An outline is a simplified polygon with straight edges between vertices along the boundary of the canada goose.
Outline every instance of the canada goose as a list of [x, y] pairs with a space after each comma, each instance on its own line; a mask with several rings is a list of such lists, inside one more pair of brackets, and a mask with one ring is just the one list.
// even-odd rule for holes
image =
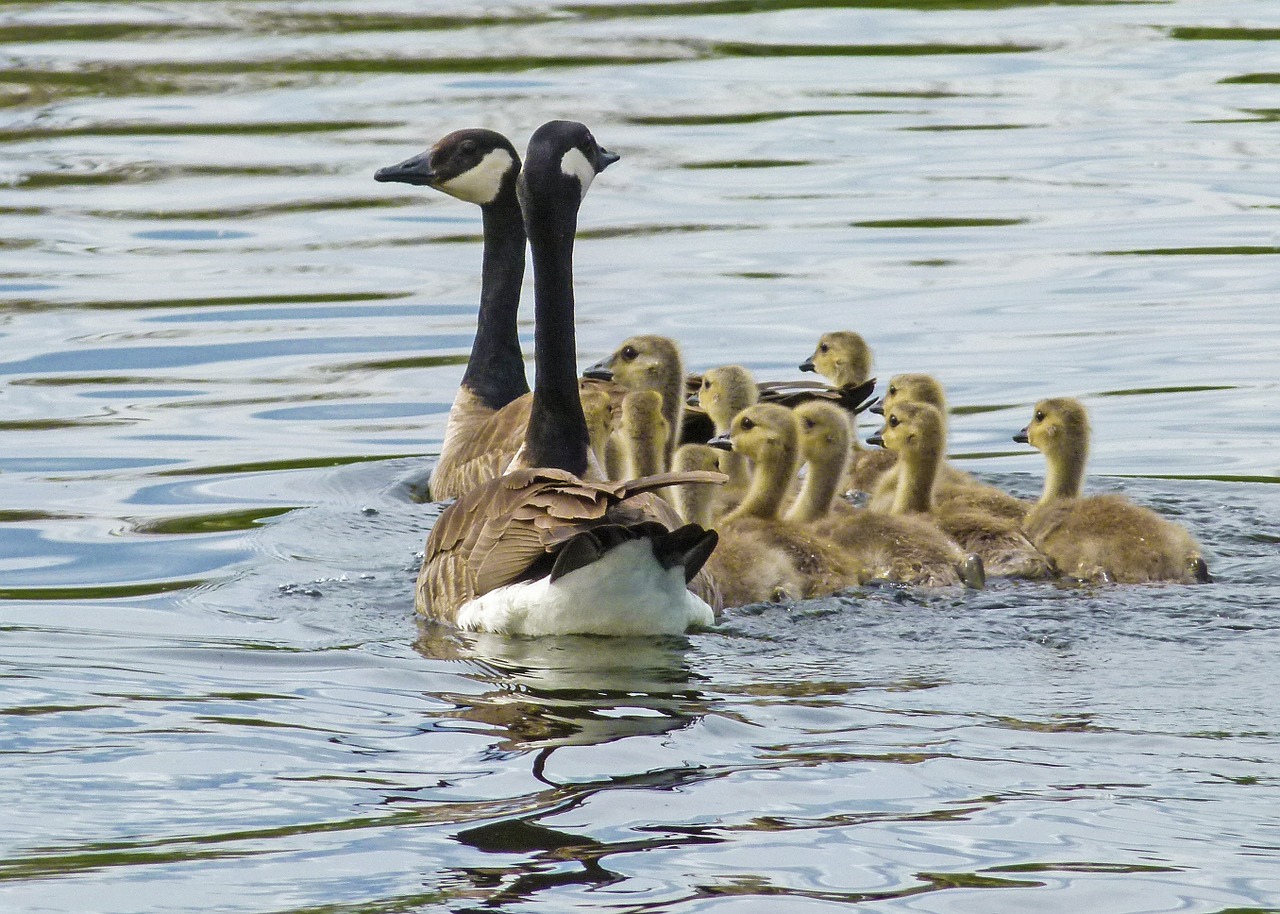
[[[934, 484], [946, 450], [945, 420], [939, 410], [928, 404], [899, 401], [887, 410], [885, 425], [875, 439], [898, 454], [898, 488], [892, 510], [894, 514], [917, 514], [930, 519], [965, 551], [981, 556], [986, 574], [1035, 579], [1050, 577], [1053, 572], [1051, 564], [1023, 533], [1016, 520], [984, 510], [982, 493], [963, 487], [953, 489], [951, 498], [945, 501], [934, 501]], [[976, 496], [971, 500], [964, 497], [970, 492]]]
[[607, 449], [615, 424], [615, 416], [619, 409], [620, 405], [612, 394], [601, 385], [589, 386], [580, 384], [580, 396], [587, 425], [591, 451], [597, 465], [601, 467], [605, 466]]
[[[738, 414], [758, 401], [759, 389], [750, 372], [744, 366], [731, 365], [710, 369], [703, 373], [696, 398], [699, 405], [713, 422], [716, 435], [729, 435], [732, 421]], [[749, 461], [742, 453], [721, 451], [720, 469], [729, 476], [729, 481], [718, 493], [723, 503], [728, 509], [742, 501], [750, 482], [751, 469]]]
[[657, 390], [634, 390], [626, 393], [622, 401], [618, 426], [614, 434], [625, 439], [620, 449], [623, 456], [623, 479], [632, 479], [664, 472], [667, 467], [666, 455], [668, 443], [671, 437], [669, 425], [663, 413], [663, 397]]
[[[662, 397], [662, 412], [670, 430], [663, 460], [669, 465], [680, 436], [678, 432], [682, 427], [684, 378], [683, 361], [678, 344], [670, 338], [657, 335], [638, 335], [624, 340], [611, 355], [591, 366], [582, 373], [584, 378], [600, 381], [612, 381], [626, 391], [656, 391]], [[611, 460], [611, 475], [616, 464]]]
[[667, 475], [618, 483], [592, 483], [581, 480], [588, 465], [589, 440], [576, 377], [572, 259], [578, 209], [593, 178], [619, 157], [600, 148], [585, 125], [554, 120], [540, 127], [531, 138], [518, 188], [533, 259], [535, 287], [535, 385], [521, 458], [526, 464], [465, 493], [442, 513], [428, 537], [414, 601], [420, 613], [462, 628], [514, 634], [595, 634], [626, 635], [676, 633], [714, 622], [714, 608], [686, 588], [716, 544], [716, 533], [691, 524], [669, 530], [634, 497], [668, 484], [724, 480], [722, 474]]
[[780, 517], [780, 507], [799, 464], [797, 422], [791, 410], [777, 404], [762, 403], [748, 408], [734, 419], [729, 436], [713, 438], [712, 446], [744, 453], [754, 465], [751, 487], [742, 502], [715, 525], [722, 538], [723, 552], [717, 550], [709, 564], [724, 593], [726, 606], [777, 599], [825, 596], [858, 582], [859, 572], [832, 543]]
[[448, 418], [441, 453], [431, 479], [432, 496], [438, 499], [455, 497], [482, 479], [476, 464], [484, 465], [489, 479], [501, 472], [501, 455], [494, 452], [488, 420], [508, 404], [529, 393], [517, 327], [517, 315], [525, 266], [526, 233], [515, 188], [522, 161], [508, 138], [492, 130], [474, 128], [451, 132], [424, 153], [376, 171], [374, 180], [427, 186], [481, 207], [484, 237], [481, 289], [477, 329], [466, 369]]
[[[799, 366], [800, 370], [816, 372], [827, 379], [837, 388], [852, 389], [867, 382], [872, 373], [872, 352], [862, 336], [853, 331], [832, 331], [821, 335], [813, 354]], [[842, 492], [873, 491], [877, 482], [893, 465], [895, 458], [892, 453], [882, 449], [864, 447], [857, 435], [856, 413], [852, 418], [851, 453], [846, 479], [841, 486]]]
[[1199, 545], [1184, 528], [1118, 495], [1081, 496], [1088, 453], [1090, 431], [1087, 412], [1083, 404], [1072, 398], [1052, 398], [1037, 402], [1031, 422], [1013, 440], [1030, 444], [1045, 454], [1047, 469], [1045, 485], [1042, 496], [1023, 522], [1029, 538], [1056, 563], [1061, 572], [1078, 580], [1129, 583], [1164, 581], [1207, 584], [1211, 579]]
[[[713, 527], [716, 511], [715, 487], [697, 484], [676, 486], [674, 504], [685, 523], [692, 523], [709, 528]], [[671, 472], [680, 473], [692, 471], [721, 471], [721, 458], [730, 453], [699, 443], [687, 443], [677, 448], [671, 467]]]
[[980, 557], [966, 555], [958, 545], [934, 526], [921, 518], [876, 512], [852, 505], [836, 496], [850, 453], [851, 426], [845, 412], [826, 403], [811, 402], [795, 408], [803, 457], [808, 466], [804, 484], [786, 516], [787, 520], [835, 541], [861, 570], [863, 582], [874, 579], [917, 585], [948, 586], [964, 583], [969, 587], [982, 588], [985, 575]]
[[[967, 507], [1020, 522], [1032, 505], [951, 466], [944, 455], [934, 489], [934, 499], [940, 505], [947, 505], [954, 499]], [[870, 407], [871, 411], [882, 414], [901, 402], [928, 404], [937, 409], [943, 421], [944, 436], [949, 416], [945, 394], [938, 380], [929, 374], [909, 373], [896, 375], [891, 378], [883, 397]], [[896, 496], [899, 476], [896, 468], [890, 470], [877, 485], [869, 505], [876, 510], [890, 511]]]

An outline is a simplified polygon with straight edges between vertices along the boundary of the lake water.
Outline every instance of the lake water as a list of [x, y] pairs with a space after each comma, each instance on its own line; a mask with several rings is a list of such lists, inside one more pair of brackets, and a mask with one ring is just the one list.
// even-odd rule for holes
[[[0, 754], [0, 910], [19, 912], [777, 912], [1173, 912], [1280, 912], [1280, 281], [1280, 5], [1268, 0], [1048, 4], [1015, 0], [733, 0], [569, 3], [161, 2], [6, 3], [0, 9]], [[1210, 587], [1096, 588], [998, 584], [979, 594], [871, 589], [813, 603], [732, 611], [719, 629], [674, 640], [498, 639], [421, 628], [411, 610], [419, 550], [439, 507], [418, 501], [473, 334], [480, 256], [478, 210], [431, 191], [372, 182], [372, 173], [462, 126], [489, 126], [523, 142], [551, 117], [580, 118], [623, 159], [596, 182], [583, 208], [577, 260], [580, 362], [586, 366], [641, 329], [678, 336], [693, 369], [738, 360], [765, 377], [790, 378], [824, 329], [858, 329], [876, 349], [878, 374], [933, 370], [956, 404], [952, 446], [962, 466], [1027, 496], [1039, 489], [1042, 459], [1010, 441], [1041, 396], [1082, 396], [1094, 415], [1093, 489], [1124, 492], [1183, 521], [1200, 537], [1218, 583]]]

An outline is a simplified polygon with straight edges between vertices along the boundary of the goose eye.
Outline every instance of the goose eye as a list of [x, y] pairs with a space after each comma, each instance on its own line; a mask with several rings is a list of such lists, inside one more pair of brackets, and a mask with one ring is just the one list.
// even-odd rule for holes
[[810, 419], [804, 419], [804, 427], [810, 430], [814, 428], [816, 424], [814, 420]]
[[819, 347], [819, 352], [825, 353], [829, 351], [829, 344], [825, 343], [821, 343]]
[[749, 417], [744, 417], [740, 423], [740, 427], [744, 430], [749, 430], [755, 427], [755, 423]]
[[888, 421], [888, 426], [896, 428], [901, 423], [896, 415], [891, 415]]
[[638, 355], [638, 351], [632, 346], [628, 345], [628, 346], [623, 347], [620, 353], [621, 357], [626, 361], [633, 361]]
[[703, 390], [707, 390], [711, 388], [711, 383], [709, 379], [704, 378], [701, 386]]
[[475, 141], [469, 139], [464, 141], [460, 145], [460, 152], [465, 155], [469, 155], [475, 153], [477, 149], [477, 145]]
[[1044, 412], [1038, 410], [1035, 414], [1035, 421], [1043, 421], [1045, 417]]
[[896, 394], [897, 390], [896, 386], [892, 385], [888, 388], [888, 394], [892, 395]]

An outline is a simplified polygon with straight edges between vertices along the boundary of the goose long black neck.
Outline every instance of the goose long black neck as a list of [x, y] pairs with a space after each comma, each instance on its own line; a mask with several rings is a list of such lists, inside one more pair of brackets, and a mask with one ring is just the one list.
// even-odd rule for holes
[[[545, 186], [532, 187], [538, 176], [530, 175], [530, 186], [523, 200], [533, 263], [535, 290], [535, 381], [531, 414], [526, 434], [526, 457], [530, 466], [560, 468], [580, 476], [586, 472], [589, 435], [578, 391], [573, 280], [573, 249], [579, 199], [576, 188], [569, 193], [548, 193]], [[553, 185], [563, 183], [560, 175], [547, 175]]]
[[482, 207], [484, 235], [481, 297], [476, 334], [462, 384], [472, 391], [487, 408], [497, 410], [529, 391], [518, 333], [518, 310], [525, 265], [526, 230], [512, 181], [505, 185], [493, 201]]

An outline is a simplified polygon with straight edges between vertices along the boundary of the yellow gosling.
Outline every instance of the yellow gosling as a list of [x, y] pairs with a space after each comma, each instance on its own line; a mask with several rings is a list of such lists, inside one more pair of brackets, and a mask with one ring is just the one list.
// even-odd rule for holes
[[961, 583], [980, 589], [985, 578], [981, 558], [965, 555], [960, 547], [932, 524], [920, 518], [880, 513], [854, 507], [835, 496], [849, 456], [848, 439], [852, 432], [845, 411], [826, 403], [812, 402], [796, 407], [802, 457], [808, 465], [804, 486], [785, 517], [791, 522], [835, 540], [862, 575], [860, 581], [879, 580], [926, 586], [953, 586]]
[[1085, 406], [1073, 398], [1053, 398], [1037, 402], [1031, 423], [1013, 439], [1031, 445], [1045, 454], [1047, 470], [1045, 486], [1041, 499], [1027, 515], [1024, 526], [1030, 539], [1055, 562], [1062, 574], [1084, 581], [1127, 583], [1167, 581], [1185, 583], [1208, 583], [1211, 579], [1199, 545], [1184, 528], [1118, 495], [1081, 496], [1089, 445], [1089, 422]]
[[745, 454], [755, 466], [751, 486], [743, 502], [716, 525], [721, 539], [710, 566], [719, 583], [727, 606], [770, 600], [805, 598], [829, 595], [859, 581], [858, 571], [832, 543], [780, 517], [781, 506], [799, 464], [799, 446], [796, 420], [790, 409], [774, 404], [756, 404], [735, 417], [729, 436], [714, 439], [713, 445]]
[[898, 455], [899, 481], [892, 510], [895, 515], [917, 515], [929, 518], [966, 552], [980, 555], [988, 575], [1037, 579], [1051, 576], [1053, 572], [1050, 562], [1023, 533], [1017, 521], [984, 510], [982, 491], [968, 487], [956, 487], [950, 500], [935, 500], [935, 482], [943, 462], [946, 446], [945, 422], [941, 413], [930, 404], [899, 402], [886, 411], [885, 427], [878, 434], [884, 445]]
[[[821, 336], [811, 357], [799, 366], [802, 371], [815, 371], [837, 387], [854, 387], [871, 379], [873, 363], [871, 350], [861, 335], [851, 331], [831, 331]], [[845, 478], [841, 485], [842, 492], [874, 491], [877, 482], [892, 467], [894, 459], [892, 454], [881, 449], [864, 447], [857, 434], [856, 419], [852, 419], [851, 454]]]

